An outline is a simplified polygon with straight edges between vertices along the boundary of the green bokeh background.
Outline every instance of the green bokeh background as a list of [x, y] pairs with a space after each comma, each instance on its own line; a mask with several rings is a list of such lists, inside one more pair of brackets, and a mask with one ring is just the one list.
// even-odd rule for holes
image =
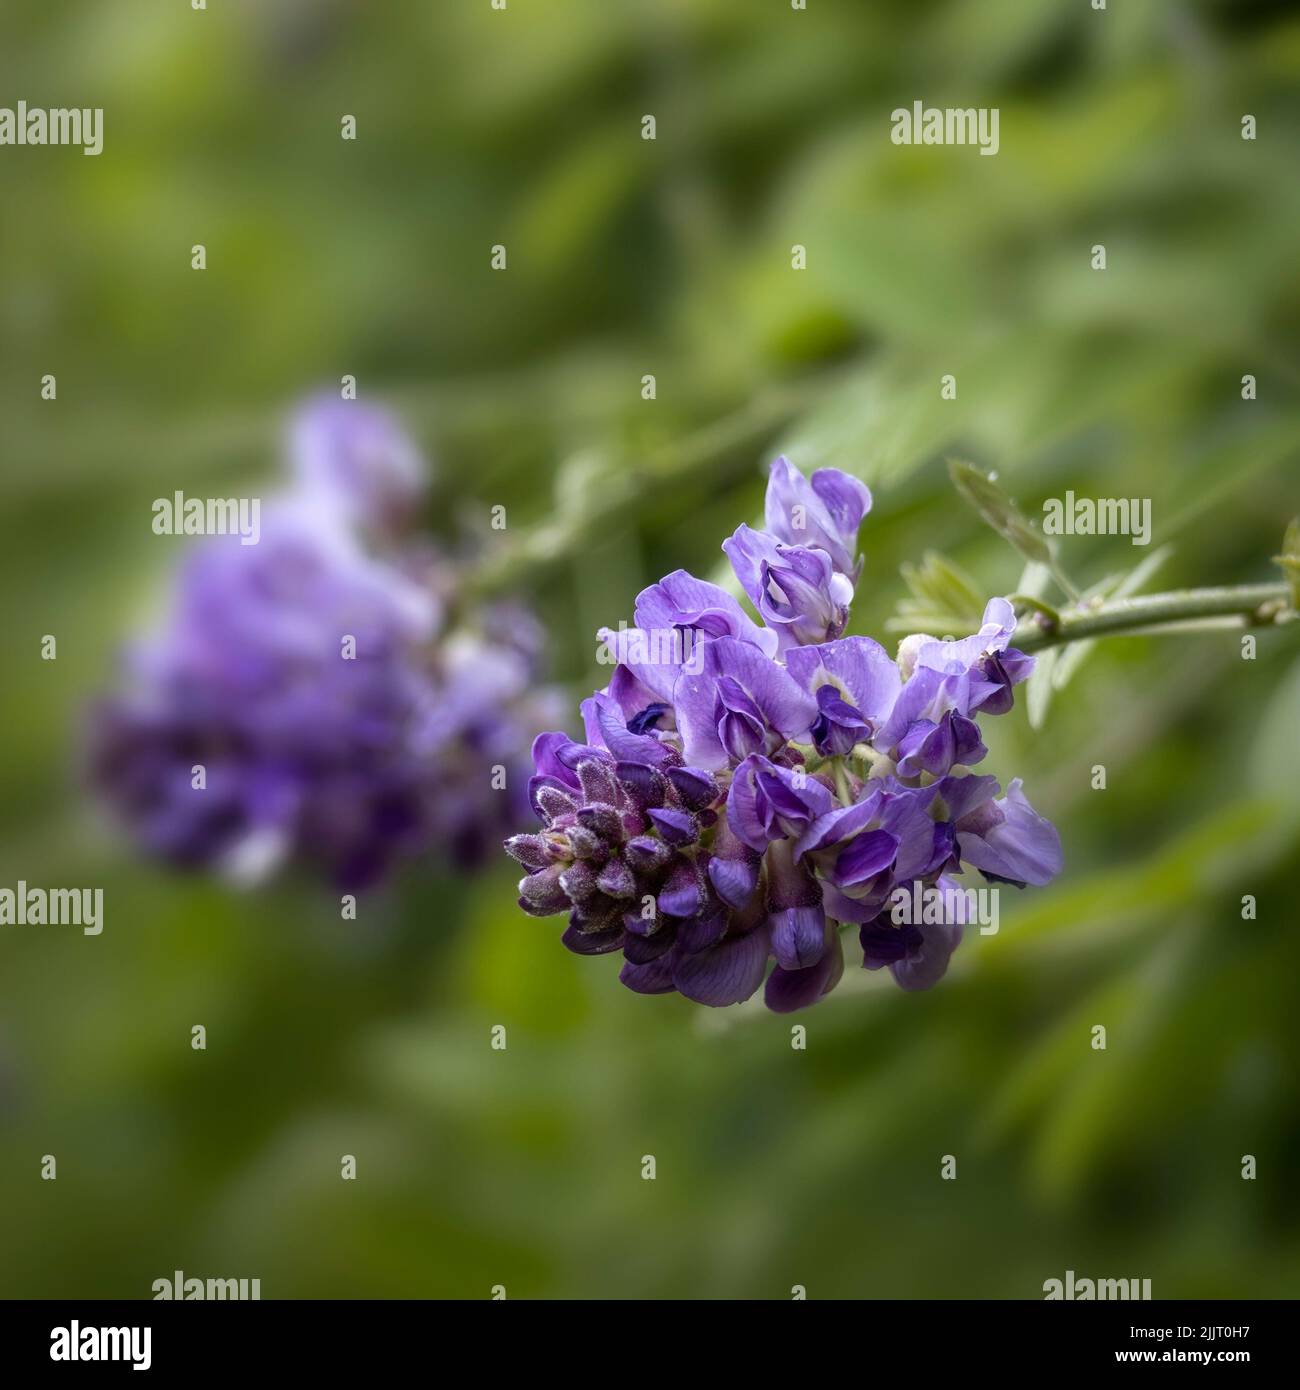
[[[955, 453], [995, 469], [1032, 515], [1062, 493], [1151, 498], [1156, 543], [1174, 547], [1157, 584], [1263, 582], [1296, 499], [1300, 24], [1283, 4], [1046, 0], [951, 3], [749, 0], [452, 0], [384, 4], [5, 0], [0, 13], [0, 104], [104, 106], [105, 151], [0, 148], [0, 373], [2, 882], [103, 886], [105, 932], [0, 928], [0, 1293], [142, 1297], [168, 1273], [258, 1278], [269, 1296], [722, 1297], [1034, 1297], [1056, 1275], [1151, 1278], [1155, 1296], [1300, 1296], [1300, 913], [1300, 648], [1296, 628], [1265, 635], [1250, 662], [1233, 634], [1115, 639], [1094, 649], [1032, 732], [1023, 709], [989, 726], [990, 763], [1061, 827], [1067, 870], [1050, 889], [1005, 896], [999, 935], [969, 938], [940, 989], [911, 997], [851, 966], [834, 998], [798, 1020], [633, 995], [616, 985], [616, 961], [568, 956], [554, 927], [517, 913], [508, 865], [459, 881], [423, 870], [364, 900], [353, 924], [320, 887], [290, 881], [252, 897], [141, 865], [80, 791], [75, 768], [84, 710], [179, 554], [149, 530], [154, 496], [262, 490], [275, 476], [285, 406], [353, 372], [364, 396], [396, 406], [438, 466], [429, 527], [507, 506], [498, 577], [538, 605], [553, 639], [553, 674], [578, 697], [599, 683], [593, 629], [630, 616], [636, 590], [678, 565], [713, 574], [721, 538], [760, 513], [763, 464], [774, 455], [857, 471], [876, 492], [852, 631], [879, 634], [905, 591], [898, 567], [937, 547], [994, 593], [1014, 588], [1020, 563], [951, 493], [943, 459]], [[892, 146], [888, 113], [914, 102], [1001, 109], [1001, 152]], [[1144, 557], [1122, 537], [1066, 541], [1065, 563], [1087, 584]]]

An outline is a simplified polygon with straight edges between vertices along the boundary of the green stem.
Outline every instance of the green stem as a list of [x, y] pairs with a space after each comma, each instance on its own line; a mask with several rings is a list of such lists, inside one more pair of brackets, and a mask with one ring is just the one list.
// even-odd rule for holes
[[842, 757], [837, 757], [834, 761], [834, 778], [838, 794], [843, 804], [851, 804], [854, 799], [850, 788], [845, 761]]
[[1288, 609], [1288, 587], [1281, 583], [1180, 590], [1162, 594], [1132, 596], [1065, 610], [1056, 623], [1040, 612], [1022, 619], [1012, 643], [1022, 651], [1031, 652], [1099, 636], [1184, 630], [1189, 621], [1213, 618], [1238, 618], [1241, 628], [1273, 622]]

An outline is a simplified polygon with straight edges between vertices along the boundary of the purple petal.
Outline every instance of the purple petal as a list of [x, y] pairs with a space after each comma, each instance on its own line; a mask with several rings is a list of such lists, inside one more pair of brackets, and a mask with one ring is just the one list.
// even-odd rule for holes
[[667, 788], [663, 776], [655, 769], [644, 763], [621, 762], [615, 765], [615, 773], [620, 783], [629, 796], [643, 809], [662, 805], [667, 795]]
[[679, 957], [673, 971], [673, 983], [682, 994], [698, 1003], [714, 1007], [721, 1007], [741, 1002], [752, 996], [762, 983], [768, 956], [768, 940], [766, 930], [760, 928], [742, 936], [729, 938], [703, 951]]
[[504, 841], [504, 848], [509, 855], [529, 870], [538, 870], [546, 867], [554, 860], [548, 842], [541, 835], [531, 834], [517, 834]]
[[801, 835], [815, 821], [829, 812], [834, 804], [833, 796], [820, 781], [802, 771], [779, 767], [760, 755], [750, 755], [736, 769], [727, 799], [727, 824], [737, 838], [756, 852], [762, 853], [772, 840]]
[[564, 732], [554, 731], [539, 734], [532, 744], [532, 757], [538, 774], [575, 789], [579, 786], [578, 779], [571, 766], [560, 758], [561, 751], [573, 745], [573, 740]]
[[698, 828], [694, 817], [688, 812], [672, 807], [651, 807], [646, 813], [666, 842], [676, 847], [683, 847], [694, 843], [698, 838]]
[[772, 913], [769, 917], [772, 953], [781, 966], [789, 970], [802, 969], [816, 964], [824, 953], [826, 919], [822, 904], [788, 908]]
[[765, 1004], [769, 1010], [779, 1013], [792, 1012], [815, 1003], [834, 988], [842, 976], [844, 962], [839, 930], [829, 921], [826, 927], [826, 940], [824, 952], [815, 965], [791, 971], [778, 964], [768, 977], [765, 988]]
[[623, 942], [624, 958], [633, 965], [643, 965], [658, 959], [674, 948], [676, 939], [674, 931], [668, 930], [661, 930], [649, 935], [634, 934], [628, 927], [629, 934]]
[[897, 665], [877, 642], [861, 637], [849, 637], [825, 644], [794, 649], [784, 654], [787, 668], [804, 690], [814, 694], [822, 687], [830, 686], [837, 690], [845, 702], [874, 723], [882, 723], [891, 712], [903, 685]]
[[786, 670], [751, 646], [732, 638], [722, 638], [709, 642], [703, 649], [703, 670], [698, 674], [683, 671], [675, 687], [674, 700], [687, 761], [709, 771], [726, 766], [731, 758], [720, 737], [718, 711], [720, 682], [729, 681], [724, 690], [740, 689], [760, 711], [767, 727], [771, 753], [784, 741], [805, 735], [817, 713], [816, 700], [796, 684]]
[[728, 913], [720, 905], [713, 904], [697, 915], [678, 924], [676, 932], [676, 940], [683, 954], [701, 951], [721, 941], [728, 929]]
[[711, 805], [718, 797], [718, 787], [711, 773], [687, 766], [678, 766], [667, 769], [667, 776], [687, 809], [693, 811], [699, 811]]
[[869, 970], [876, 970], [906, 960], [911, 954], [920, 952], [924, 943], [920, 927], [909, 923], [894, 923], [888, 913], [882, 913], [860, 927], [859, 936], [864, 955], [863, 966]]
[[795, 847], [795, 858], [798, 862], [806, 855], [829, 849], [856, 834], [879, 815], [885, 798], [883, 788], [879, 783], [869, 784], [861, 799], [850, 806], [838, 806], [817, 818], [797, 841]]
[[555, 864], [538, 872], [528, 875], [519, 882], [520, 904], [524, 911], [534, 916], [548, 916], [568, 909], [571, 900], [564, 886], [563, 877], [566, 868], [561, 864]]
[[624, 932], [620, 925], [597, 931], [585, 932], [570, 924], [561, 937], [562, 944], [573, 953], [588, 956], [606, 954], [618, 949], [623, 944]]
[[839, 572], [856, 579], [855, 553], [859, 526], [871, 505], [870, 491], [860, 481], [834, 469], [817, 470], [811, 483], [783, 456], [772, 465], [765, 503], [766, 530], [786, 544], [820, 547], [828, 553]]
[[743, 860], [737, 859], [727, 860], [714, 856], [708, 862], [707, 872], [714, 889], [723, 902], [739, 910], [749, 903], [757, 887], [759, 875], [759, 861], [756, 855], [751, 859]]
[[594, 719], [604, 745], [618, 762], [633, 762], [659, 766], [673, 759], [672, 750], [665, 744], [646, 734], [636, 734], [629, 731], [616, 702], [606, 694], [598, 693], [582, 703], [584, 719]]
[[899, 843], [898, 837], [883, 829], [868, 830], [853, 838], [838, 856], [830, 876], [835, 885], [843, 889], [868, 882], [889, 869], [896, 860]]
[[620, 982], [635, 992], [648, 995], [668, 993], [674, 990], [670, 953], [642, 964], [625, 961], [619, 976]]
[[678, 918], [688, 918], [697, 914], [703, 905], [705, 896], [702, 890], [696, 868], [689, 862], [683, 859], [671, 870], [667, 880], [657, 897], [657, 905], [660, 912], [668, 916]]
[[[735, 598], [717, 585], [697, 579], [684, 570], [677, 570], [641, 593], [636, 600], [635, 616], [638, 628], [663, 633], [686, 628], [697, 634], [695, 641], [727, 636], [752, 644], [770, 657], [776, 653], [776, 635], [759, 626], [744, 611]], [[689, 657], [693, 650], [693, 643], [685, 643], [682, 653]]]
[[963, 926], [957, 922], [936, 924], [922, 924], [918, 929], [922, 939], [919, 948], [912, 951], [903, 959], [891, 964], [889, 968], [899, 986], [907, 991], [922, 991], [930, 988], [940, 980], [947, 971], [951, 956], [962, 940]]
[[1054, 826], [1035, 811], [1023, 795], [1021, 779], [1013, 779], [1008, 786], [1006, 796], [993, 804], [1001, 814], [1001, 821], [980, 834], [959, 830], [957, 838], [962, 861], [985, 873], [1013, 883], [1045, 885], [1061, 871], [1063, 860], [1059, 836]]

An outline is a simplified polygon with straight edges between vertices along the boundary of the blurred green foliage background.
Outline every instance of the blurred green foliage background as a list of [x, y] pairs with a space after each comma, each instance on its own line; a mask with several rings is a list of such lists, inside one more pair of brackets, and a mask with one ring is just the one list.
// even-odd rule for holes
[[[306, 882], [248, 896], [139, 864], [77, 786], [79, 727], [120, 643], [154, 604], [180, 544], [150, 534], [150, 501], [173, 490], [224, 496], [272, 478], [285, 405], [352, 372], [364, 396], [394, 404], [438, 463], [430, 527], [508, 507], [496, 578], [536, 602], [554, 638], [554, 674], [580, 696], [601, 682], [593, 629], [630, 616], [635, 592], [675, 566], [712, 574], [724, 535], [759, 513], [766, 460], [853, 469], [876, 491], [852, 631], [879, 634], [904, 592], [898, 567], [937, 547], [995, 594], [1015, 587], [1019, 563], [954, 497], [943, 464], [952, 452], [993, 468], [1031, 514], [1062, 493], [1151, 498], [1156, 542], [1174, 547], [1155, 584], [1262, 582], [1296, 502], [1300, 21], [1286, 4], [1089, 0], [808, 0], [528, 0], [377, 4], [7, 0], [0, 15], [0, 104], [104, 106], [105, 151], [0, 148], [0, 498], [4, 499], [1, 883], [102, 884], [107, 927], [98, 939], [56, 929], [0, 928], [0, 1293], [144, 1297], [168, 1273], [261, 1278], [264, 1296], [462, 1296], [740, 1297], [1037, 1297], [1050, 1276], [1150, 1277], [1156, 1296], [1300, 1296], [1300, 913], [1300, 651], [1294, 629], [1265, 636], [1250, 663], [1233, 635], [1115, 639], [1094, 649], [1033, 733], [1022, 709], [989, 728], [991, 757], [1061, 829], [1068, 867], [1055, 886], [1004, 902], [1000, 934], [968, 938], [940, 989], [911, 997], [853, 967], [834, 998], [795, 1020], [628, 994], [612, 960], [568, 956], [552, 923], [519, 915], [506, 862], [470, 882], [413, 873], [340, 922], [335, 898]], [[914, 102], [1001, 109], [1001, 151], [893, 146], [888, 113]], [[1143, 558], [1124, 538], [1067, 540], [1065, 562], [1086, 584]], [[58, 661], [38, 660], [42, 634], [58, 635]]]

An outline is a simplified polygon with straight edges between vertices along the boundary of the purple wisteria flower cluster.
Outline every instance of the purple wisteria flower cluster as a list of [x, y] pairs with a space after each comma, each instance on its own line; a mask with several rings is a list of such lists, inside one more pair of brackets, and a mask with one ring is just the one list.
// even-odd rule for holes
[[309, 865], [349, 892], [376, 883], [396, 861], [432, 852], [456, 868], [474, 864], [526, 812], [527, 750], [536, 733], [556, 718], [557, 697], [539, 683], [543, 633], [529, 614], [509, 604], [474, 607], [462, 601], [463, 563], [410, 531], [426, 486], [426, 469], [417, 449], [386, 411], [330, 397], [311, 402], [294, 418], [289, 436], [291, 484], [263, 506], [260, 539], [249, 546], [237, 535], [206, 536], [186, 552], [162, 624], [127, 650], [120, 689], [100, 702], [91, 724], [90, 773], [99, 792], [146, 853], [178, 865], [218, 870], [240, 881], [257, 881], [286, 862]]
[[[711, 1007], [740, 1003], [764, 985], [767, 1007], [782, 1013], [815, 1003], [834, 987], [843, 974], [842, 926], [857, 926], [866, 969], [887, 968], [904, 990], [925, 990], [941, 978], [962, 937], [966, 899], [953, 876], [973, 868], [994, 884], [1046, 884], [1062, 867], [1058, 834], [1027, 802], [1017, 778], [1001, 795], [998, 780], [971, 771], [987, 756], [977, 718], [1007, 712], [1034, 660], [1009, 645], [1016, 619], [1006, 598], [990, 600], [979, 632], [960, 640], [905, 637], [895, 661], [872, 639], [842, 636], [861, 566], [856, 535], [872, 501], [864, 483], [835, 469], [804, 476], [782, 457], [770, 471], [763, 532], [743, 525], [722, 545], [760, 623], [728, 591], [678, 570], [638, 595], [634, 628], [600, 634], [619, 658], [607, 688], [583, 702], [584, 740], [549, 731], [536, 739], [529, 797], [543, 829], [506, 840], [506, 850], [525, 867], [519, 904], [533, 916], [569, 915], [562, 942], [577, 954], [623, 953], [622, 982], [637, 993], [679, 993]], [[890, 905], [935, 888], [947, 907], [901, 923]]]

